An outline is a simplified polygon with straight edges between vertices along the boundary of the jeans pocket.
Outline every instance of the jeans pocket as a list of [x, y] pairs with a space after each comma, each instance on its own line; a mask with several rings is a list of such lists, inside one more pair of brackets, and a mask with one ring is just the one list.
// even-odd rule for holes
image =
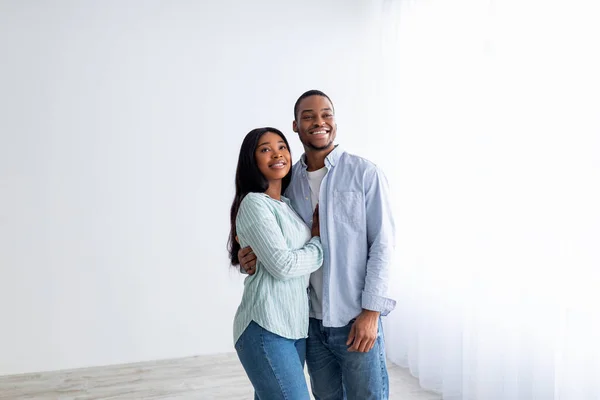
[[247, 340], [250, 340], [248, 336], [248, 335], [252, 335], [252, 332], [249, 332], [255, 327], [252, 325], [255, 325], [254, 321], [251, 321], [241, 334], [234, 346], [235, 350], [239, 352], [243, 351]]

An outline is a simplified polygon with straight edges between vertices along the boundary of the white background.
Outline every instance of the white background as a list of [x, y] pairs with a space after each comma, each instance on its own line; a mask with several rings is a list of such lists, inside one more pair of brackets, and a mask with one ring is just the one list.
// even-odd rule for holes
[[293, 103], [302, 92], [315, 88], [329, 93], [338, 109], [339, 141], [351, 150], [360, 151], [369, 123], [361, 104], [361, 97], [370, 87], [362, 52], [368, 47], [365, 16], [368, 2], [307, 0], [296, 4], [277, 0], [212, 2], [172, 1], [0, 1], [0, 374], [51, 370], [233, 351], [232, 320], [242, 292], [242, 278], [228, 263], [226, 248], [235, 169], [240, 145], [245, 133], [259, 126], [274, 126], [284, 131], [291, 140], [294, 161], [303, 151], [291, 128]]
[[274, 125], [291, 138], [294, 160], [303, 152], [291, 129], [293, 103], [303, 91], [316, 88], [331, 94], [337, 113], [339, 144], [380, 164], [391, 182], [397, 230], [397, 259], [393, 265], [390, 285], [399, 305], [386, 321], [386, 347], [390, 360], [410, 369], [424, 387], [438, 391], [449, 399], [596, 399], [600, 367], [600, 272], [600, 81], [599, 8], [594, 1], [489, 0], [433, 1], [376, 0], [281, 2], [269, 0], [204, 5], [190, 1], [52, 1], [0, 1], [0, 374], [100, 365], [232, 351], [231, 323], [242, 291], [242, 277], [228, 265], [226, 246], [236, 160], [243, 135], [257, 126]]

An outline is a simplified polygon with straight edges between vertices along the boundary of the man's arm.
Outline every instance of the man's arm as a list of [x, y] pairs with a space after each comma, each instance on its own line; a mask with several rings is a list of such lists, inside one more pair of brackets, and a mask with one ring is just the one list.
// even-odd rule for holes
[[240, 266], [240, 272], [245, 273], [249, 275], [253, 275], [256, 271], [256, 264], [257, 260], [252, 248], [248, 246], [249, 247], [241, 248], [238, 252], [238, 258]]
[[391, 208], [389, 187], [386, 179], [381, 170], [373, 167], [365, 176], [365, 194], [368, 250], [367, 273], [365, 280], [365, 285], [362, 295], [362, 309], [377, 311], [382, 315], [386, 315], [395, 308], [395, 301], [387, 297], [388, 289], [389, 275], [395, 244], [395, 228]]
[[386, 178], [378, 168], [374, 167], [365, 172], [365, 199], [367, 230], [367, 240], [369, 248], [364, 289], [362, 295], [362, 311], [357, 318], [351, 329], [347, 343], [350, 347], [349, 351], [368, 352], [373, 346], [377, 337], [379, 316], [388, 314], [395, 306], [395, 301], [387, 297], [389, 273], [395, 242], [395, 229], [391, 211], [389, 189]]

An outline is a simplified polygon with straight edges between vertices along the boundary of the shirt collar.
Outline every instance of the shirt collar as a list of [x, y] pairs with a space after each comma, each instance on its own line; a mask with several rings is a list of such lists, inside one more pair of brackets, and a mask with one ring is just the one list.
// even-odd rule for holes
[[[334, 149], [326, 156], [325, 162], [325, 166], [329, 169], [335, 166], [340, 158], [344, 151], [339, 145], [335, 145]], [[306, 157], [305, 153], [301, 156], [300, 161], [303, 169], [307, 170]]]

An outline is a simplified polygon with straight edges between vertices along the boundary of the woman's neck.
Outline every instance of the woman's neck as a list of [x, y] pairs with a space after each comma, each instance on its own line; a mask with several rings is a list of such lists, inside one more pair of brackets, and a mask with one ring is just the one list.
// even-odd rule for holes
[[276, 181], [271, 181], [270, 180], [268, 189], [264, 193], [276, 200], [281, 200], [281, 195], [282, 183], [281, 179]]

